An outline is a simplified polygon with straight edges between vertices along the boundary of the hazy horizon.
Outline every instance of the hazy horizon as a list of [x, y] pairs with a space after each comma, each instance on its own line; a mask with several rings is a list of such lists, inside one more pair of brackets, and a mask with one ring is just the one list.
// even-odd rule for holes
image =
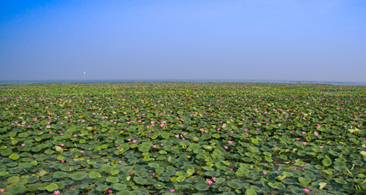
[[217, 79], [307, 81], [366, 82], [366, 22], [366, 2], [350, 0], [298, 1], [291, 0], [229, 1], [166, 1], [100, 1], [92, 0], [68, 1], [15, 1], [0, 1], [0, 81], [21, 80], [130, 80]]

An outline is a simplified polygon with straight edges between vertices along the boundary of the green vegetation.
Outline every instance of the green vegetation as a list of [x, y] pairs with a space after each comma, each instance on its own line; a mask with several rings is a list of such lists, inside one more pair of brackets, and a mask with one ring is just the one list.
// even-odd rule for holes
[[245, 194], [250, 195], [263, 194], [366, 194], [366, 127], [366, 87], [356, 86], [340, 86], [309, 84], [262, 84], [240, 83], [110, 83], [106, 84], [35, 84], [0, 88], [0, 190], [4, 195], [15, 194], [108, 194]]

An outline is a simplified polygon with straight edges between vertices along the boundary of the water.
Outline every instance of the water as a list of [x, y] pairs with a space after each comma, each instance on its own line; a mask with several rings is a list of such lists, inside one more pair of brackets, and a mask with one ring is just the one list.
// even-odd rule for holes
[[[166, 82], [190, 82], [197, 83], [218, 82], [216, 83], [225, 82], [230, 82], [253, 83], [303, 83], [320, 84], [343, 85], [351, 85], [366, 86], [366, 82], [350, 82], [328, 81], [314, 81], [292, 80], [266, 80], [244, 79], [108, 79], [104, 80], [8, 80], [0, 81], [0, 86], [19, 86], [15, 83], [106, 83], [129, 82], [159, 82], [157, 83]], [[12, 83], [12, 85], [1, 85], [1, 83]]]

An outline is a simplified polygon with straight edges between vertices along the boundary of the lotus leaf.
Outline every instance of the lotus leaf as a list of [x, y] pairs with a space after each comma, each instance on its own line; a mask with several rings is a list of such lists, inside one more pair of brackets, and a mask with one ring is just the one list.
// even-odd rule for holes
[[106, 181], [109, 182], [114, 183], [118, 183], [119, 181], [118, 177], [110, 177], [112, 176], [108, 177], [107, 176]]
[[16, 160], [20, 158], [20, 156], [18, 154], [14, 153], [10, 155], [9, 158], [13, 160]]
[[195, 188], [199, 191], [205, 191], [209, 189], [209, 185], [205, 184], [199, 184], [195, 185]]
[[67, 176], [67, 173], [65, 172], [54, 172], [53, 174], [53, 178], [63, 178]]
[[47, 191], [51, 192], [57, 190], [58, 189], [58, 185], [54, 183], [50, 183], [52, 184], [47, 185], [47, 189], [46, 187]]
[[74, 180], [79, 181], [85, 179], [87, 176], [88, 175], [84, 172], [78, 172], [71, 174], [67, 177], [69, 177]]
[[227, 185], [235, 189], [241, 189], [241, 186], [239, 182], [233, 181], [229, 181], [228, 180]]

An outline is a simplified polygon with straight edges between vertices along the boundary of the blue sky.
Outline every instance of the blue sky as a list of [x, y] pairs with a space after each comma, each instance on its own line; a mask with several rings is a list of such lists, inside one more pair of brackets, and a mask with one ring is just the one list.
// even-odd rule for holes
[[342, 0], [295, 0], [211, 1], [190, 0], [180, 1], [169, 0], [149, 1], [111, 1], [78, 0], [74, 1], [0, 0], [0, 80], [29, 80], [110, 79], [248, 79], [330, 81], [347, 81], [366, 82], [366, 1]]

